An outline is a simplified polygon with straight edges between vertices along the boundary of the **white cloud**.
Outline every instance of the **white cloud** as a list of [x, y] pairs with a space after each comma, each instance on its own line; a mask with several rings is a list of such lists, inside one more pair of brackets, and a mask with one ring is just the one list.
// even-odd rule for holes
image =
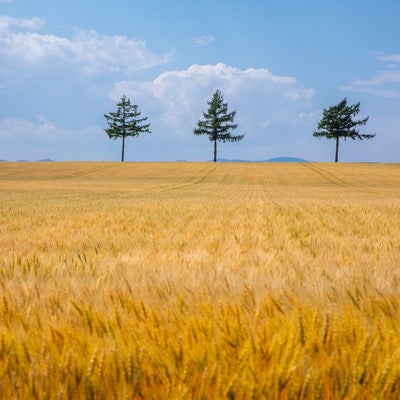
[[205, 95], [209, 96], [211, 90], [219, 88], [224, 92], [234, 96], [240, 96], [243, 90], [250, 91], [255, 89], [266, 94], [273, 93], [283, 99], [289, 100], [308, 99], [314, 95], [314, 89], [305, 89], [297, 82], [296, 78], [274, 75], [267, 69], [249, 69], [243, 70], [221, 63], [214, 65], [193, 65], [185, 70], [163, 72], [153, 81], [142, 82], [132, 81], [122, 81], [115, 86], [112, 96], [115, 100], [123, 93], [135, 96], [140, 93], [144, 93], [162, 101], [171, 101], [175, 104], [179, 98], [185, 103], [196, 101], [200, 92], [203, 101]]
[[198, 46], [207, 46], [214, 42], [215, 41], [215, 37], [213, 35], [207, 34], [209, 35], [204, 35], [196, 38], [192, 38], [192, 40], [191, 41]]
[[[264, 148], [260, 144], [280, 135], [280, 142], [284, 145], [289, 134], [299, 134], [299, 125], [305, 124], [298, 117], [299, 112], [309, 112], [309, 103], [314, 93], [313, 89], [305, 88], [293, 77], [276, 75], [265, 69], [241, 69], [220, 63], [215, 65], [192, 65], [188, 69], [164, 72], [152, 81], [123, 81], [116, 84], [110, 95], [116, 102], [124, 93], [138, 106], [144, 115], [148, 115], [152, 124], [152, 131], [159, 135], [171, 137], [177, 134], [188, 148], [198, 148], [203, 145], [207, 147], [208, 142], [193, 136], [193, 129], [203, 112], [207, 110], [207, 103], [216, 89], [220, 89], [230, 110], [237, 110], [236, 121], [239, 125], [237, 133], [246, 133], [245, 139], [240, 146], [230, 145], [223, 149], [226, 157], [243, 157], [244, 152], [250, 159], [264, 159], [267, 155]], [[235, 155], [234, 150], [241, 153]]]
[[[95, 31], [79, 30], [70, 38], [35, 32], [44, 26], [44, 21], [38, 18], [28, 19], [19, 19], [3, 16], [0, 20], [0, 53], [7, 56], [17, 58], [29, 63], [38, 62], [47, 57], [59, 59], [82, 66], [85, 71], [92, 73], [114, 72], [129, 73], [150, 68], [170, 61], [171, 54], [160, 56], [154, 54], [147, 49], [146, 42], [120, 35], [101, 35]], [[20, 31], [22, 28], [29, 31]]]

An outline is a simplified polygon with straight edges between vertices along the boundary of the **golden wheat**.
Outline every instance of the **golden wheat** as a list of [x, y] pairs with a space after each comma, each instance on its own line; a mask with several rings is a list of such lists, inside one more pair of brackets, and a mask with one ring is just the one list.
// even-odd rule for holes
[[400, 388], [400, 165], [361, 164], [157, 163], [1, 163], [0, 174], [0, 398], [9, 399], [130, 399], [134, 398], [173, 399], [320, 399], [355, 398], [398, 399]]

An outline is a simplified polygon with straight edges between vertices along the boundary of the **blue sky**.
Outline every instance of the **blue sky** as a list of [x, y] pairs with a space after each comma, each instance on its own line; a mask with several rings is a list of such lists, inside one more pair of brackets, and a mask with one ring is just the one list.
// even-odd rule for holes
[[216, 88], [221, 90], [230, 110], [237, 109], [238, 134], [245, 133], [242, 142], [220, 144], [218, 157], [260, 160], [283, 156], [293, 156], [315, 161], [333, 161], [335, 142], [312, 137], [324, 109], [347, 97], [349, 103], [361, 102], [360, 117], [370, 116], [368, 123], [360, 133], [377, 133], [372, 141], [347, 141], [342, 144], [339, 157], [342, 161], [400, 162], [400, 2], [396, 0], [279, 1], [255, 0], [139, 1], [121, 0], [0, 0], [0, 158], [9, 160], [50, 158], [56, 160], [120, 160], [121, 142], [107, 139], [104, 113], [116, 110], [116, 103], [125, 93], [145, 116], [149, 116], [152, 134], [127, 139], [126, 161], [211, 160], [212, 145], [207, 138], [193, 135], [193, 129]]

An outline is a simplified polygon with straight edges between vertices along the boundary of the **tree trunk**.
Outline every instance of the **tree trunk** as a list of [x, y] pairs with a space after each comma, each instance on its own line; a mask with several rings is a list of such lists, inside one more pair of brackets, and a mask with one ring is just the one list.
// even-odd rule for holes
[[335, 162], [338, 162], [338, 158], [339, 146], [339, 137], [340, 136], [336, 137], [336, 149], [335, 158]]
[[125, 161], [124, 160], [124, 156], [125, 140], [125, 135], [123, 135], [122, 138], [122, 149], [121, 162]]
[[218, 140], [214, 139], [214, 157], [213, 161], [216, 162], [217, 158], [217, 141]]

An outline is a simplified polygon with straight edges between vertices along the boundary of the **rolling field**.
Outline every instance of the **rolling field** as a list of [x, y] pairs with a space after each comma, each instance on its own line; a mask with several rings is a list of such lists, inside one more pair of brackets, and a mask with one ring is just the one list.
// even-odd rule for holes
[[0, 163], [0, 399], [387, 399], [400, 398], [400, 164], [148, 163]]

